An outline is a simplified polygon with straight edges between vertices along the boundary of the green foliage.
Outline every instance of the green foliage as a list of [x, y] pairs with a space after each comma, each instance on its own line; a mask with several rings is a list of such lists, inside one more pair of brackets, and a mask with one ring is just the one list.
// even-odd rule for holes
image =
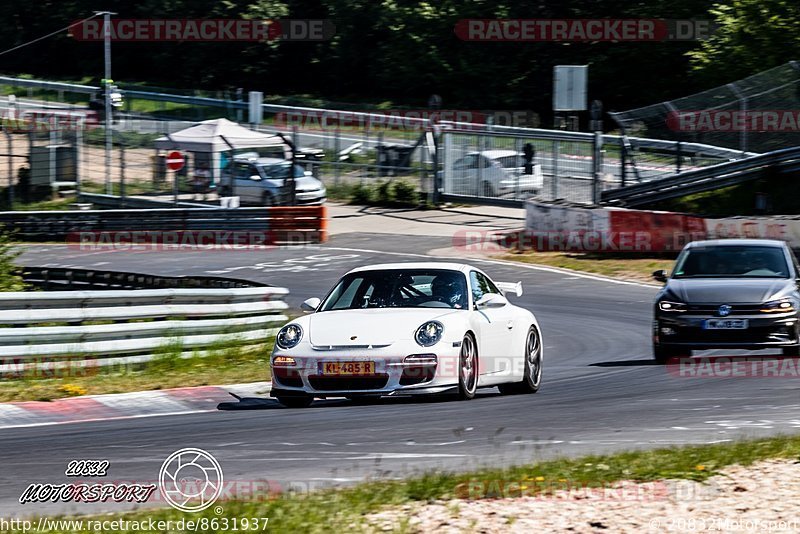
[[368, 185], [359, 183], [353, 185], [345, 184], [328, 188], [329, 198], [338, 200], [357, 205], [366, 205], [388, 207], [417, 207], [421, 202], [415, 184], [409, 181], [397, 179], [384, 181]]
[[[375, 531], [374, 525], [365, 524], [364, 516], [390, 506], [402, 505], [406, 503], [456, 499], [474, 500], [488, 498], [541, 497], [559, 489], [608, 488], [615, 482], [625, 480], [644, 482], [668, 479], [682, 479], [703, 482], [723, 468], [734, 464], [747, 465], [760, 460], [775, 458], [792, 459], [800, 455], [800, 437], [779, 437], [775, 438], [722, 444], [627, 452], [570, 459], [565, 458], [504, 469], [486, 469], [463, 473], [432, 472], [405, 480], [382, 480], [363, 483], [343, 489], [322, 491], [299, 495], [288, 492], [265, 499], [225, 500], [225, 517], [269, 517], [269, 531], [319, 533], [337, 531]], [[168, 508], [158, 510], [136, 511], [125, 514], [128, 520], [175, 520], [186, 517], [184, 513]], [[211, 508], [192, 517], [220, 520]], [[211, 524], [208, 532], [223, 532]]]
[[700, 48], [687, 52], [696, 75], [709, 85], [721, 84], [797, 59], [800, 55], [800, 4], [794, 0], [730, 0], [714, 5], [710, 12], [717, 27], [711, 38], [701, 43]]
[[800, 214], [800, 183], [797, 175], [775, 175], [762, 180], [752, 181], [711, 191], [699, 193], [657, 204], [655, 208], [671, 211], [680, 211], [704, 216], [715, 217], [758, 215], [755, 203], [756, 193], [763, 193], [767, 195], [767, 206], [766, 215], [789, 215]]
[[352, 189], [350, 202], [353, 204], [365, 205], [369, 205], [373, 203], [373, 189], [363, 184], [358, 184]]
[[[240, 88], [268, 91], [267, 102], [276, 94], [303, 95], [306, 100], [371, 102], [381, 107], [424, 107], [431, 92], [442, 95], [445, 109], [530, 109], [547, 117], [551, 108], [550, 82], [553, 64], [589, 64], [591, 97], [603, 100], [607, 109], [626, 109], [688, 94], [701, 88], [691, 76], [687, 52], [697, 52], [695, 67], [725, 73], [725, 81], [798, 56], [798, 4], [790, 0], [732, 0], [714, 8], [714, 17], [722, 26], [719, 35], [703, 45], [697, 42], [614, 43], [610, 42], [570, 43], [464, 42], [453, 33], [457, 20], [472, 18], [616, 18], [709, 19], [714, 0], [600, 0], [593, 2], [452, 0], [408, 2], [392, 0], [307, 0], [177, 1], [154, 0], [136, 3], [112, 2], [118, 18], [326, 18], [334, 21], [337, 33], [331, 41], [318, 43], [260, 42], [153, 42], [113, 48], [113, 77], [124, 85], [141, 79], [154, 86], [213, 91]], [[102, 46], [73, 39], [64, 32], [4, 57], [4, 71], [97, 84], [102, 72]], [[98, 6], [90, 0], [45, 0], [41, 2], [16, 2], [0, 23], [0, 51], [46, 34], [91, 14]]]
[[0, 291], [6, 292], [21, 291], [26, 290], [26, 285], [19, 273], [14, 261], [21, 253], [20, 249], [15, 248], [15, 244], [10, 234], [0, 229]]
[[419, 204], [419, 195], [414, 184], [407, 181], [399, 180], [394, 182], [393, 194], [395, 203], [400, 206], [405, 206], [412, 207]]

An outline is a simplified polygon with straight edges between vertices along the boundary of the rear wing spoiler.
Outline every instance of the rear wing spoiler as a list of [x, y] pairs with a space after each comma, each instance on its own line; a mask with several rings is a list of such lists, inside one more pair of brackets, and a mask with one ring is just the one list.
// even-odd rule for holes
[[515, 283], [509, 282], [500, 282], [496, 283], [497, 287], [505, 294], [509, 292], [514, 292], [517, 297], [521, 297], [523, 293], [522, 282], [520, 281]]

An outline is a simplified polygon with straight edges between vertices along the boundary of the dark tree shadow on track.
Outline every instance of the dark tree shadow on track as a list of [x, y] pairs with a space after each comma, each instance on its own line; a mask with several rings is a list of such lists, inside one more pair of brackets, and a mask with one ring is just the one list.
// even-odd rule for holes
[[[415, 397], [390, 397], [345, 399], [347, 398], [316, 399], [309, 408], [321, 408], [339, 406], [368, 406], [414, 404], [419, 404], [460, 402], [454, 398], [445, 396], [419, 396]], [[281, 405], [276, 399], [267, 397], [241, 397], [231, 394], [236, 400], [218, 403], [217, 410], [224, 411], [268, 410], [275, 409], [289, 409]], [[472, 402], [480, 401], [480, 399], [502, 396], [497, 391], [487, 390], [484, 392], [480, 392]]]
[[662, 365], [651, 359], [622, 360], [616, 361], [600, 362], [589, 364], [592, 367], [602, 367], [606, 368], [621, 367], [655, 366]]

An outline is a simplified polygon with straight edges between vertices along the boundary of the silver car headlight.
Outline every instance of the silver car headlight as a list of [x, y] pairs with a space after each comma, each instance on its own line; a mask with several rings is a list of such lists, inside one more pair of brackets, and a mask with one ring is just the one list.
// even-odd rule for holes
[[661, 311], [670, 312], [685, 312], [688, 308], [686, 304], [681, 302], [669, 301], [664, 300], [659, 302], [658, 306]]
[[276, 337], [276, 344], [283, 349], [290, 349], [296, 346], [302, 340], [303, 330], [298, 324], [290, 324], [283, 327], [278, 333]]
[[783, 313], [792, 312], [796, 309], [793, 302], [789, 299], [779, 299], [781, 300], [771, 301], [766, 303], [761, 306], [760, 312], [765, 313]]
[[425, 347], [429, 347], [439, 342], [442, 336], [444, 328], [440, 322], [436, 321], [428, 321], [422, 325], [416, 330], [415, 337], [416, 342], [421, 346]]

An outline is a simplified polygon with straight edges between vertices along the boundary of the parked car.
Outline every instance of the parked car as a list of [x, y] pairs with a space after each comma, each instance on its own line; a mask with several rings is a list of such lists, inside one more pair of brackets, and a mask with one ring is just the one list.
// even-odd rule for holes
[[[287, 204], [291, 198], [286, 187], [286, 180], [289, 176], [291, 161], [279, 158], [236, 156], [222, 172], [218, 188], [220, 196], [238, 196], [242, 205], [274, 206]], [[295, 205], [318, 205], [326, 202], [326, 187], [308, 171], [304, 170], [302, 166], [294, 164]]]
[[797, 260], [788, 245], [783, 241], [752, 239], [726, 239], [691, 242], [682, 250], [670, 275], [661, 270], [652, 273], [655, 279], [665, 284], [656, 297], [654, 308], [653, 335], [654, 359], [664, 364], [669, 358], [690, 356], [693, 349], [781, 349], [786, 356], [800, 356], [800, 294], [798, 287], [800, 276]]
[[534, 165], [533, 174], [523, 174], [524, 166], [524, 158], [522, 153], [512, 150], [487, 150], [480, 152], [472, 152], [454, 161], [452, 169], [453, 173], [452, 187], [447, 191], [457, 194], [477, 195], [487, 197], [495, 197], [525, 195], [539, 195], [544, 187], [542, 170], [540, 165]]
[[539, 323], [530, 311], [510, 303], [505, 296], [509, 292], [521, 297], [522, 283], [496, 283], [477, 268], [462, 264], [428, 262], [385, 264], [359, 267], [344, 275], [323, 300], [311, 297], [301, 306], [309, 315], [292, 320], [278, 332], [270, 364], [273, 380], [271, 395], [286, 407], [307, 407], [315, 398], [338, 397], [357, 399], [393, 396], [454, 394], [464, 400], [473, 398], [478, 388], [498, 386], [502, 394], [534, 393], [539, 389], [542, 375], [543, 345]]

